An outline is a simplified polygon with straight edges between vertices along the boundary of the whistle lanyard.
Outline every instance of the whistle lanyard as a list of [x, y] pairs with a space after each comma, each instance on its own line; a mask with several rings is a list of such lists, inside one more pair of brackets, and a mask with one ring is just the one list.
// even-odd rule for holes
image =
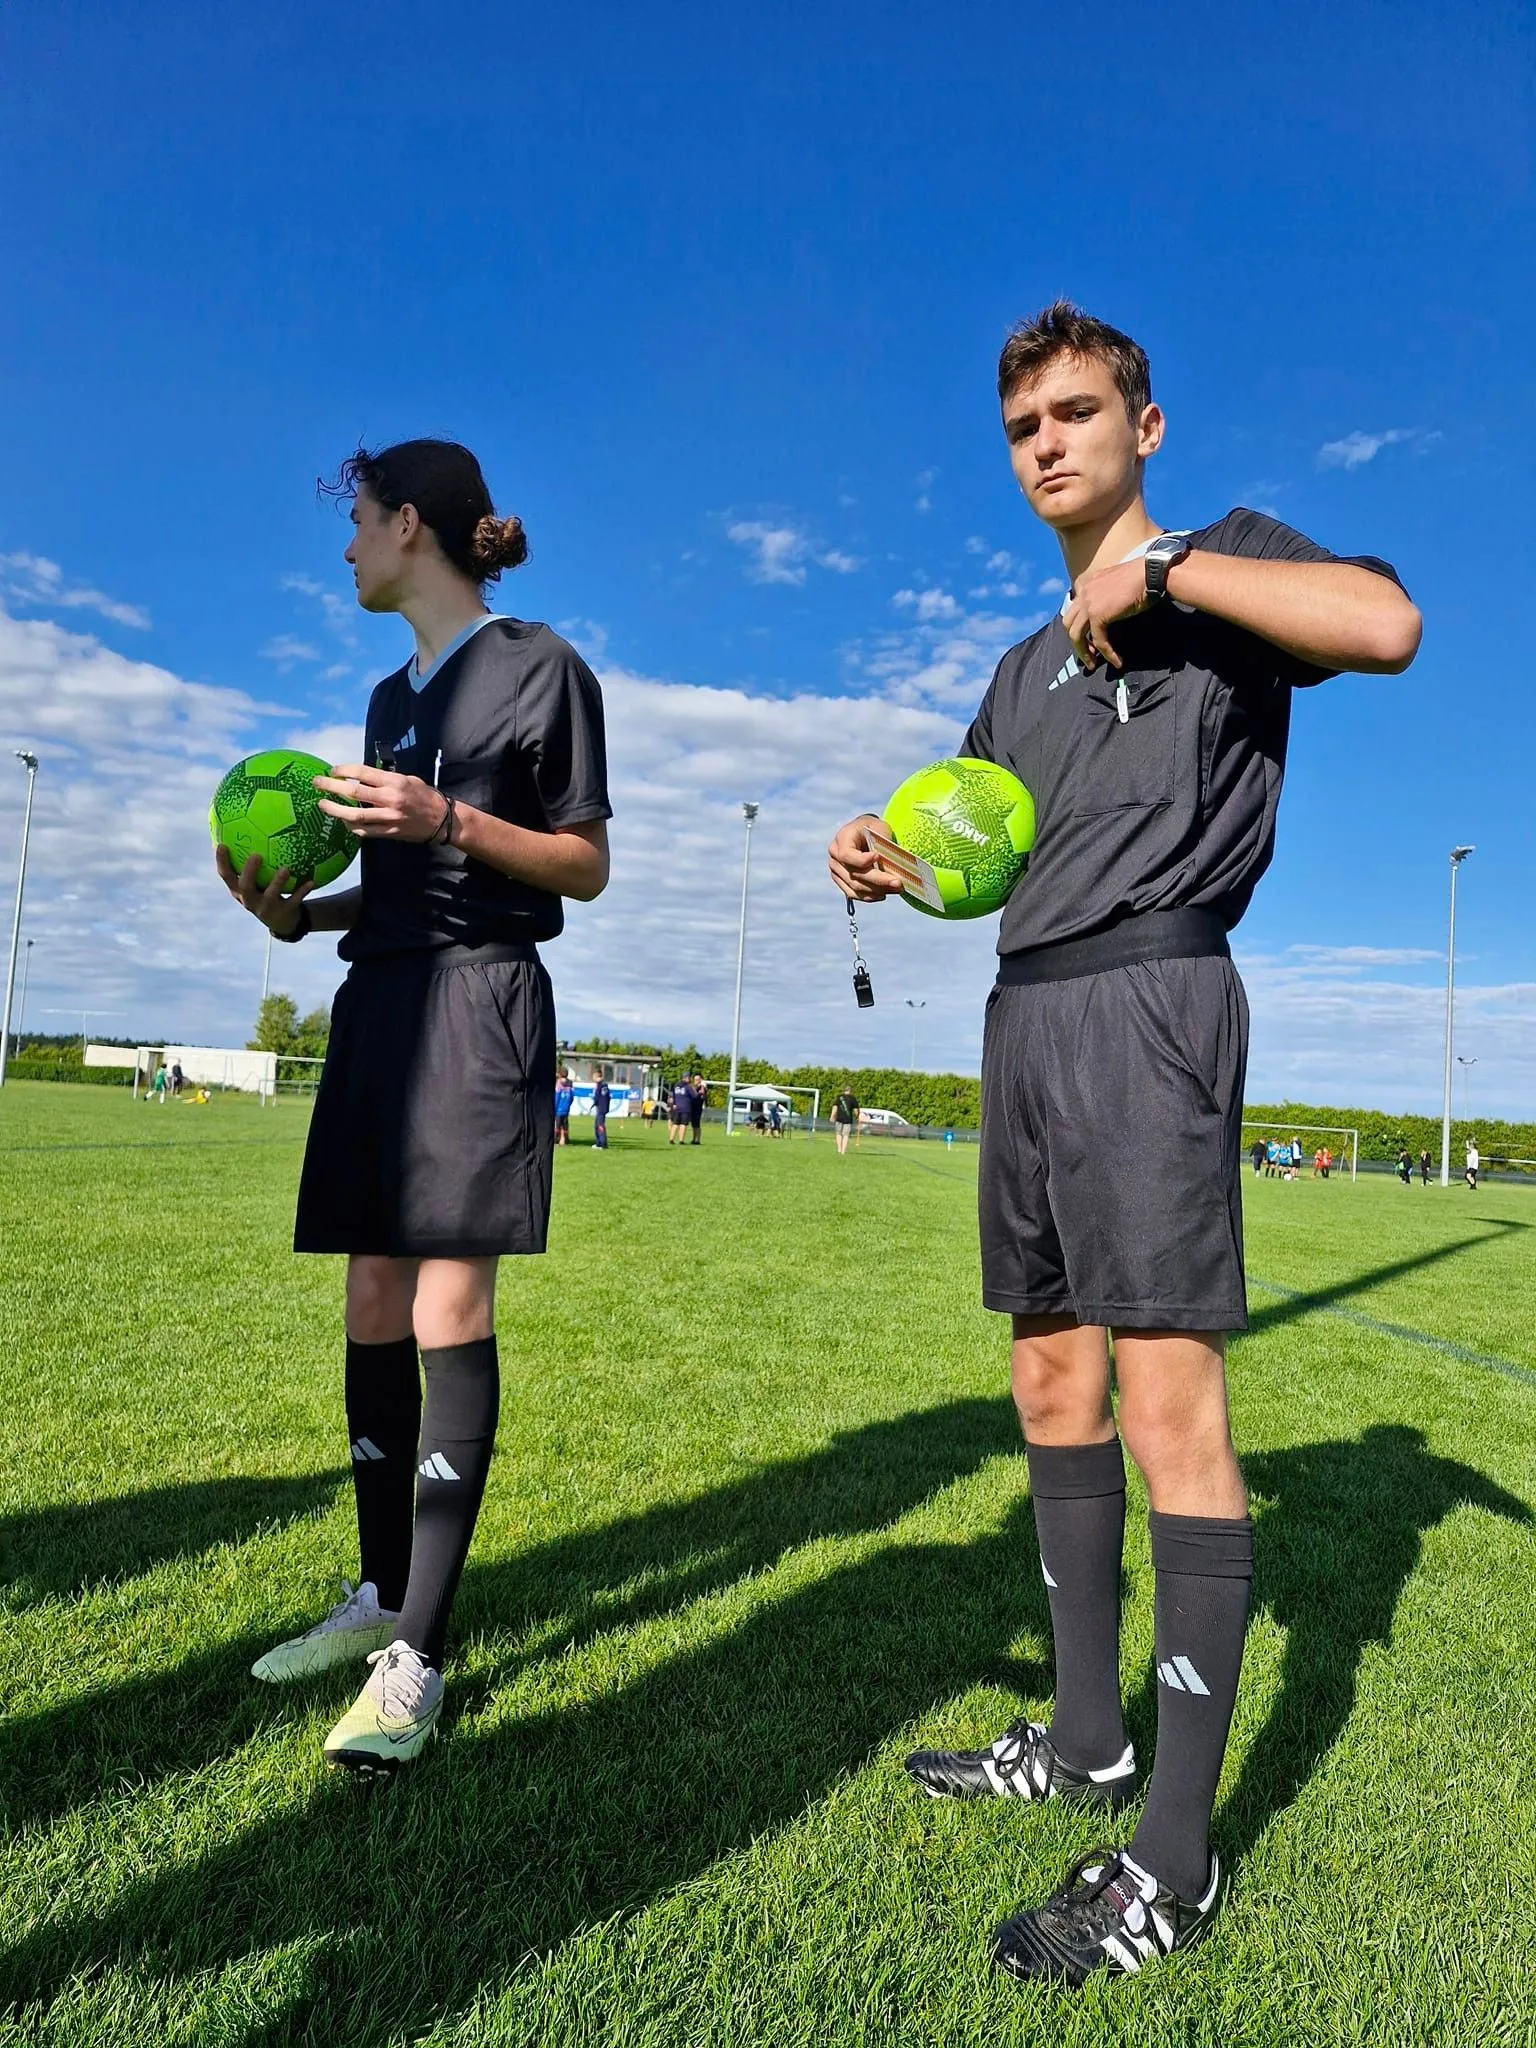
[[853, 985], [857, 1005], [862, 1008], [873, 1006], [875, 999], [870, 975], [860, 949], [855, 904], [850, 897], [846, 902], [853, 953]]

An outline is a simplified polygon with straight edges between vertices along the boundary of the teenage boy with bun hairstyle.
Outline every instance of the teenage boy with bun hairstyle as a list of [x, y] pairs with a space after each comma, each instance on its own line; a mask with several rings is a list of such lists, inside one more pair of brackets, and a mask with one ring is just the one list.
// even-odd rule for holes
[[[1421, 620], [1387, 564], [1368, 557], [1340, 559], [1266, 515], [1238, 509], [1204, 528], [1166, 532], [1146, 512], [1142, 471], [1164, 436], [1144, 351], [1126, 335], [1060, 301], [1011, 335], [998, 366], [1002, 420], [1019, 489], [1059, 542], [1071, 587], [1058, 616], [1004, 656], [960, 751], [1009, 766], [1034, 794], [1039, 829], [1028, 872], [1001, 915], [999, 973], [984, 1027], [980, 1215], [984, 1303], [1012, 1317], [1012, 1372], [1053, 1624], [1057, 1690], [1050, 1724], [1019, 1720], [981, 1752], [917, 1752], [906, 1767], [932, 1796], [1060, 1798], [1112, 1809], [1132, 1796], [1137, 1766], [1120, 1714], [1118, 1612], [1125, 1492], [1121, 1437], [1148, 1483], [1156, 1587], [1157, 1753], [1147, 1797], [1129, 1844], [1080, 1858], [1058, 1893], [997, 1929], [994, 1958], [1010, 1974], [1082, 1984], [1094, 1971], [1133, 1972], [1209, 1931], [1223, 1877], [1207, 1836], [1238, 1680], [1252, 1571], [1253, 1531], [1228, 1425], [1224, 1333], [1246, 1327], [1238, 1165], [1248, 1013], [1227, 943], [1271, 857], [1293, 693], [1346, 669], [1397, 674], [1416, 654]], [[830, 846], [831, 877], [846, 897], [873, 902], [902, 886], [864, 847], [868, 816], [843, 827]], [[1124, 1175], [1119, 1156], [1128, 1127], [1158, 1157], [1156, 1177]], [[1119, 1427], [1111, 1398], [1108, 1339], [1113, 1339]]]
[[326, 808], [361, 839], [361, 886], [314, 900], [283, 872], [264, 890], [219, 852], [219, 873], [233, 895], [283, 942], [336, 931], [349, 971], [335, 1001], [327, 1058], [311, 1122], [299, 1194], [295, 1250], [347, 1256], [345, 1398], [361, 1545], [360, 1583], [315, 1628], [260, 1658], [254, 1675], [278, 1683], [365, 1657], [373, 1668], [361, 1695], [324, 1744], [328, 1763], [364, 1772], [389, 1770], [420, 1755], [441, 1714], [445, 1631], [486, 1481], [500, 1404], [493, 1301], [499, 1256], [544, 1251], [549, 1210], [556, 1032], [551, 984], [535, 948], [563, 929], [562, 897], [592, 900], [608, 881], [606, 759], [600, 686], [575, 651], [546, 626], [491, 614], [483, 589], [527, 557], [521, 522], [497, 516], [476, 458], [457, 443], [419, 439], [349, 457], [330, 491], [349, 500], [354, 533], [346, 554], [364, 610], [401, 613], [414, 631], [415, 653], [371, 693], [362, 760], [317, 779]]

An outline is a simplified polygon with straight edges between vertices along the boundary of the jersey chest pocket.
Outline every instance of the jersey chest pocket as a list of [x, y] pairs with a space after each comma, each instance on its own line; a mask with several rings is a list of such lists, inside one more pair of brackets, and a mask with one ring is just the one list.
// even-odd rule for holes
[[1136, 672], [1122, 679], [1105, 666], [1085, 679], [1078, 707], [1071, 774], [1078, 813], [1092, 815], [1171, 803], [1174, 795], [1176, 756], [1176, 678], [1171, 671]]
[[443, 794], [477, 809], [493, 811], [498, 787], [498, 761], [487, 757], [455, 758], [445, 755], [437, 763], [436, 786]]

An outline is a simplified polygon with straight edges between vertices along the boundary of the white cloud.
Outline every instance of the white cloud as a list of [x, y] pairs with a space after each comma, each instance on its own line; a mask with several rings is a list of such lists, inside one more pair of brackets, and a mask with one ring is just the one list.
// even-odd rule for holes
[[[825, 875], [824, 845], [838, 822], [882, 801], [915, 766], [953, 750], [1002, 648], [1028, 628], [1028, 620], [962, 612], [954, 618], [917, 619], [858, 655], [859, 694], [773, 698], [677, 684], [603, 666], [615, 810], [613, 884], [595, 904], [570, 906], [567, 934], [548, 949], [564, 1029], [722, 1046], [729, 1037], [744, 798], [757, 800], [743, 1034], [747, 1049], [783, 1059], [901, 1065], [911, 1052], [906, 996], [923, 1001], [919, 1061], [974, 1072], [997, 927], [989, 920], [953, 928], [891, 903], [861, 916], [861, 936], [878, 997], [873, 1012], [854, 1007], [845, 911]], [[232, 689], [195, 684], [50, 622], [0, 615], [0, 769], [15, 745], [40, 753], [25, 929], [36, 941], [28, 1009], [35, 1028], [52, 1007], [118, 1012], [112, 1031], [240, 1043], [248, 1033], [261, 987], [261, 930], [228, 902], [211, 873], [205, 809], [222, 770], [257, 745], [302, 744], [331, 761], [358, 757], [361, 733], [353, 720], [308, 730], [292, 712]], [[1443, 992], [1434, 951], [1363, 944], [1246, 952], [1242, 962], [1254, 1010], [1251, 1095], [1432, 1108], [1438, 1100]], [[1515, 1114], [1536, 1107], [1536, 984], [1478, 985], [1464, 975], [1458, 994], [1458, 1047], [1477, 1059], [1473, 1100]], [[326, 999], [342, 973], [329, 941], [313, 940], [276, 956], [277, 983], [307, 1008]], [[25, 783], [17, 769], [13, 783], [0, 774], [0, 846], [14, 842]]]
[[727, 538], [747, 550], [752, 559], [747, 572], [750, 579], [761, 584], [804, 585], [810, 563], [842, 576], [854, 573], [863, 565], [861, 559], [839, 549], [819, 547], [804, 528], [765, 520], [735, 521], [727, 527]]
[[1372, 435], [1356, 429], [1341, 439], [1323, 444], [1318, 453], [1317, 464], [1319, 468], [1340, 468], [1352, 470], [1372, 461], [1382, 448], [1399, 444], [1409, 444], [1422, 452], [1442, 438], [1439, 433], [1419, 428], [1392, 428]]
[[987, 556], [990, 551], [990, 544], [984, 537], [972, 535], [968, 537], [964, 544], [966, 551], [971, 554], [979, 556]]
[[986, 562], [986, 568], [989, 573], [1004, 575], [1010, 574], [1014, 567], [1014, 559], [1010, 553], [1000, 550], [993, 553]]
[[849, 673], [873, 684], [894, 701], [945, 708], [967, 722], [984, 693], [1004, 649], [1041, 625], [1049, 614], [1020, 617], [988, 611], [967, 611], [945, 591], [907, 589], [896, 592], [892, 605], [911, 616], [911, 624], [848, 650]]
[[317, 663], [322, 657], [319, 649], [288, 634], [280, 634], [270, 639], [260, 650], [261, 657], [277, 664], [280, 670], [286, 670], [296, 662]]
[[60, 566], [47, 558], [23, 552], [0, 555], [0, 595], [10, 602], [28, 605], [91, 610], [116, 623], [138, 630], [148, 630], [152, 622], [144, 608], [115, 600], [95, 588], [67, 584]]
[[1065, 580], [1057, 576], [1053, 576], [1043, 580], [1038, 587], [1038, 595], [1043, 596], [1056, 596], [1064, 594], [1067, 588]]
[[[1441, 1099], [1444, 1019], [1443, 955], [1431, 949], [1296, 945], [1274, 955], [1246, 949], [1239, 936], [1236, 948], [1253, 1018], [1248, 1094], [1255, 1101], [1290, 1099], [1427, 1112], [1437, 1110]], [[1490, 1114], [1529, 1115], [1536, 1106], [1536, 984], [1479, 985], [1461, 977], [1457, 988], [1457, 1046], [1479, 1062], [1472, 1084], [1473, 1100]], [[1422, 981], [1404, 978], [1414, 967], [1435, 971]], [[1462, 1112], [1458, 1078], [1457, 1115]]]
[[327, 587], [314, 577], [300, 573], [289, 573], [280, 578], [280, 588], [311, 599], [319, 608], [323, 625], [346, 648], [355, 649], [359, 644], [356, 632], [356, 596], [345, 596]]
[[933, 588], [917, 591], [909, 587], [895, 592], [892, 603], [899, 608], [912, 609], [919, 620], [926, 622], [938, 619], [952, 619], [959, 615], [960, 606], [949, 593]]
[[806, 579], [805, 557], [809, 545], [806, 535], [795, 527], [756, 520], [734, 522], [727, 529], [727, 536], [733, 543], [748, 550], [752, 558], [748, 573], [751, 580], [766, 584], [803, 585]]
[[918, 495], [914, 502], [914, 509], [921, 513], [927, 513], [931, 508], [930, 489], [938, 474], [937, 468], [929, 468], [920, 472], [915, 480]]

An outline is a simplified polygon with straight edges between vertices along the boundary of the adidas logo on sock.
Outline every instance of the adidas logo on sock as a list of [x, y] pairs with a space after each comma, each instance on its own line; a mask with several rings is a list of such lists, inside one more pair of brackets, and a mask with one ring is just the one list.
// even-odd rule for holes
[[440, 1451], [435, 1451], [417, 1467], [423, 1477], [431, 1477], [445, 1481], [457, 1481], [461, 1477]]
[[1172, 1689], [1208, 1697], [1209, 1689], [1192, 1663], [1185, 1655], [1175, 1655], [1171, 1660], [1158, 1664], [1159, 1681]]
[[1041, 1566], [1044, 1583], [1049, 1588], [1058, 1590], [1058, 1583], [1053, 1577], [1042, 1558]]
[[351, 1459], [355, 1462], [383, 1461], [385, 1454], [364, 1434], [350, 1444]]

